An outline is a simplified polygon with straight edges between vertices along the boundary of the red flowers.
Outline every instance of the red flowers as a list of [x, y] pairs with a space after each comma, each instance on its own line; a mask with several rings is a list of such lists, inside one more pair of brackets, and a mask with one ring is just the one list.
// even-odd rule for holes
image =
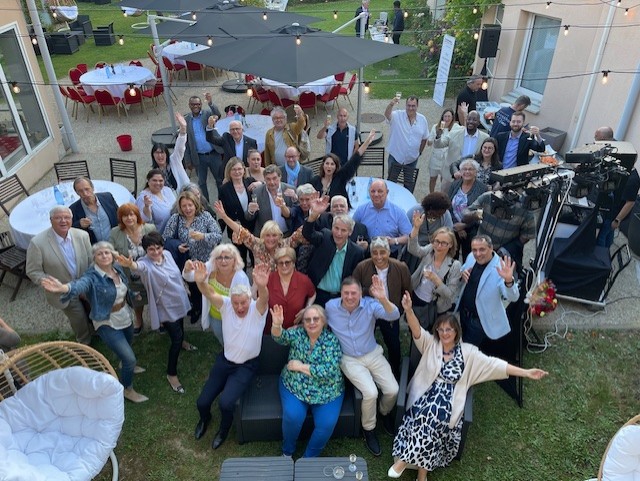
[[546, 279], [536, 287], [529, 298], [529, 311], [532, 315], [536, 315], [542, 317], [548, 312], [555, 310], [558, 302], [556, 296], [556, 287], [550, 279]]

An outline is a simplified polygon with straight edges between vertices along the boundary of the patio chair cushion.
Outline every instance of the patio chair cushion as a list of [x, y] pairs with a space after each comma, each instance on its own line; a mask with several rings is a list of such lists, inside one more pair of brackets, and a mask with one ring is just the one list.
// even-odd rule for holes
[[623, 427], [615, 436], [608, 451], [603, 467], [603, 481], [635, 481], [640, 480], [640, 425], [629, 425]]
[[90, 480], [100, 472], [117, 442], [124, 419], [123, 388], [117, 379], [110, 375], [79, 366], [49, 372], [25, 385], [13, 396], [0, 403], [0, 479], [29, 481], [41, 479], [73, 481]]

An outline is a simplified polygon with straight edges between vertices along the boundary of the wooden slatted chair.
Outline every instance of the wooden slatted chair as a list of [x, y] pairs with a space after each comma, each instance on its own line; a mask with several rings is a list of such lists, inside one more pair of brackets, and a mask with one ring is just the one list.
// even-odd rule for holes
[[381, 167], [381, 176], [378, 178], [384, 178], [385, 170], [385, 147], [369, 147], [366, 151], [364, 155], [361, 163], [359, 169], [363, 167]]
[[113, 183], [115, 178], [121, 178], [133, 180], [134, 186], [133, 190], [131, 192], [134, 198], [137, 197], [138, 186], [137, 167], [136, 162], [128, 160], [114, 158], [110, 158], [110, 178]]

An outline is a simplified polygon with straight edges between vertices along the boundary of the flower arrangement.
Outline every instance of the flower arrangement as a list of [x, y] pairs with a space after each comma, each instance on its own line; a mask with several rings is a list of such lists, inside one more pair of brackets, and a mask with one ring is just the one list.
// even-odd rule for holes
[[533, 315], [543, 317], [545, 313], [553, 311], [557, 306], [558, 301], [556, 297], [556, 287], [550, 279], [545, 279], [532, 292], [529, 299], [529, 312]]

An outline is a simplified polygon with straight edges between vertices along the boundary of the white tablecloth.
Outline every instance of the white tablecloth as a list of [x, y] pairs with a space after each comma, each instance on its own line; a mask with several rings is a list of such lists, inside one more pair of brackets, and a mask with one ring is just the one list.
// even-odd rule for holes
[[171, 62], [175, 64], [186, 65], [186, 62], [187, 61], [175, 58], [191, 54], [203, 50], [210, 48], [204, 45], [197, 44], [189, 42], [177, 42], [166, 46], [163, 48], [162, 53], [163, 56], [168, 58]]
[[107, 77], [106, 67], [101, 69], [96, 69], [83, 74], [80, 78], [81, 83], [88, 94], [93, 94], [95, 90], [100, 89], [108, 90], [113, 95], [122, 98], [126, 89], [132, 84], [139, 87], [146, 82], [155, 78], [154, 74], [146, 67], [114, 65], [116, 74]]
[[295, 99], [299, 97], [302, 92], [310, 91], [317, 95], [322, 95], [328, 92], [336, 83], [334, 76], [332, 75], [308, 83], [299, 87], [293, 87], [277, 81], [265, 78], [262, 78], [262, 84], [265, 89], [275, 91], [280, 98]]
[[[418, 202], [412, 193], [402, 185], [387, 180], [386, 185], [388, 186], [389, 192], [387, 199], [401, 208], [402, 210], [407, 211], [418, 204]], [[370, 177], [355, 177], [355, 187], [351, 184], [347, 184], [347, 192], [349, 196], [352, 207], [354, 211], [357, 207], [370, 201], [368, 194], [368, 189]]]
[[[256, 140], [258, 145], [258, 150], [264, 151], [265, 145], [265, 135], [268, 130], [274, 126], [270, 116], [264, 115], [249, 114], [245, 116], [245, 123], [243, 129], [245, 135]], [[229, 123], [234, 120], [234, 117], [224, 117], [216, 122], [216, 130], [221, 135], [225, 132], [229, 132]]]
[[[9, 218], [9, 222], [15, 243], [19, 247], [26, 249], [32, 237], [50, 227], [49, 212], [56, 204], [52, 185], [29, 196], [14, 207]], [[105, 180], [92, 180], [96, 192], [110, 192], [118, 205], [136, 201], [130, 193], [123, 185]], [[65, 198], [65, 205], [69, 206], [79, 198], [73, 189], [73, 182], [66, 182], [59, 185], [60, 190]]]

